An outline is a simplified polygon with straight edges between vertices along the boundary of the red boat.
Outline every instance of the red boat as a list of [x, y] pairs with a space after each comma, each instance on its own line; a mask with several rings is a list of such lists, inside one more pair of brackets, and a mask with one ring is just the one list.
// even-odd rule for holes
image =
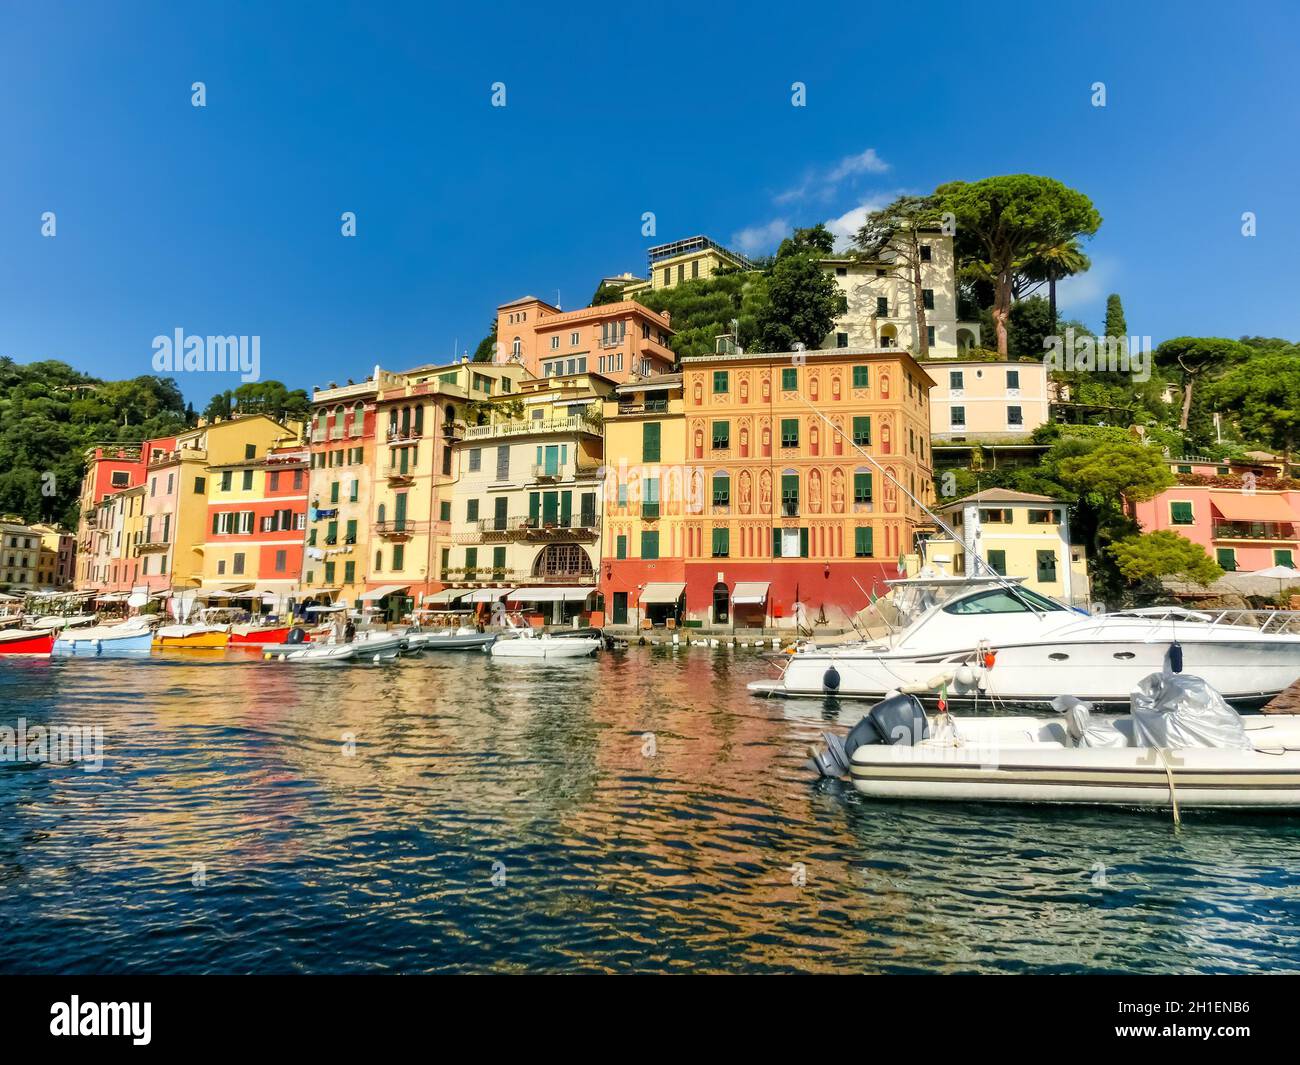
[[231, 630], [229, 642], [230, 646], [257, 644], [280, 644], [285, 642], [291, 626], [273, 627], [259, 627], [247, 625], [234, 625]]
[[53, 630], [0, 629], [0, 655], [18, 655], [48, 657], [52, 652], [55, 635]]

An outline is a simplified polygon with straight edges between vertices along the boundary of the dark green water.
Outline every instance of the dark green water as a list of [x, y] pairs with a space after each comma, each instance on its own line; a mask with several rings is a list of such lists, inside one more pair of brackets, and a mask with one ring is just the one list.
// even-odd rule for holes
[[751, 972], [1300, 971], [1300, 818], [1192, 816], [1178, 833], [1165, 815], [1027, 807], [877, 804], [810, 777], [804, 750], [837, 713], [821, 703], [753, 699], [744, 684], [772, 672], [753, 652], [635, 648], [626, 654], [540, 668], [471, 654], [409, 659], [382, 667], [294, 668], [195, 653], [126, 662], [61, 661], [0, 663], [0, 723], [103, 725], [107, 759], [97, 774], [73, 765], [0, 764], [0, 972], [123, 972], [728, 971]]

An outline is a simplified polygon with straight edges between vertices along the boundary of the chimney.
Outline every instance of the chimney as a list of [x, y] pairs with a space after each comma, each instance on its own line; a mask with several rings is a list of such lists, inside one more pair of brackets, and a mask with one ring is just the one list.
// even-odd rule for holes
[[671, 323], [671, 311], [666, 309], [660, 312], [665, 321]]

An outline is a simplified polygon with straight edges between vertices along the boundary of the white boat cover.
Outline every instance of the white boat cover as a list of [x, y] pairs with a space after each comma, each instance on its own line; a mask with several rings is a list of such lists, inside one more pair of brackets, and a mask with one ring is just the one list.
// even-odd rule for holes
[[1067, 735], [1080, 747], [1093, 748], [1122, 748], [1128, 746], [1128, 738], [1111, 723], [1104, 720], [1098, 722], [1091, 719], [1092, 704], [1072, 696], [1062, 696], [1053, 698], [1052, 706], [1059, 712], [1065, 715]]
[[640, 604], [675, 604], [684, 592], [686, 586], [684, 582], [650, 582], [645, 585], [639, 600]]
[[1226, 702], [1223, 697], [1201, 678], [1187, 674], [1154, 673], [1140, 681], [1130, 697], [1136, 745], [1142, 747], [1179, 748], [1253, 749], [1240, 716]]

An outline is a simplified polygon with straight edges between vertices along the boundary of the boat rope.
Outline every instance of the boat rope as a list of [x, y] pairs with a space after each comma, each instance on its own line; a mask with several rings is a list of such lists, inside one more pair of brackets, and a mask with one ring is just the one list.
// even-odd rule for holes
[[1181, 819], [1176, 792], [1173, 770], [1166, 753], [1165, 749], [1157, 747], [1155, 749], [1159, 756], [1166, 773], [1170, 796], [1174, 824], [1177, 828], [1181, 826]]
[[[873, 456], [859, 445], [824, 413], [800, 395], [800, 401], [817, 417], [878, 471], [918, 508], [926, 514], [956, 545], [966, 543], [953, 528], [910, 491]], [[1044, 612], [1025, 596], [1019, 595], [1019, 585], [996, 571], [977, 551], [967, 552], [974, 564], [974, 576], [982, 568], [988, 571], [989, 576], [1037, 615], [1043, 616]]]

